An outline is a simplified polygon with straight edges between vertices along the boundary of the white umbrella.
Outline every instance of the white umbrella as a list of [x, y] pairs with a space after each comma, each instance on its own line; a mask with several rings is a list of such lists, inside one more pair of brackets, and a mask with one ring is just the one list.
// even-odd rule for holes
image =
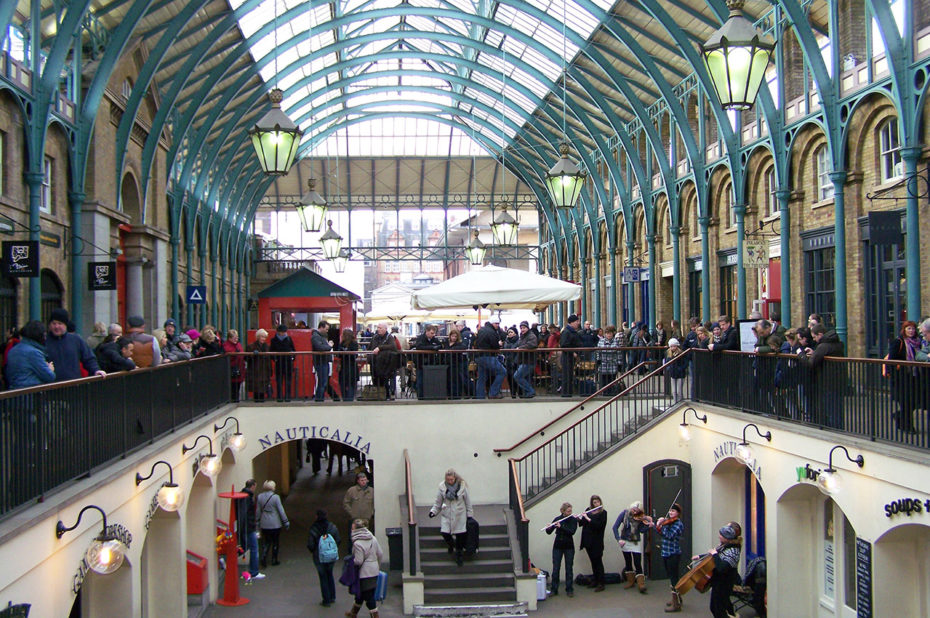
[[581, 286], [530, 272], [493, 266], [484, 266], [427, 288], [413, 292], [410, 306], [421, 309], [486, 307], [493, 310], [504, 309], [528, 309], [540, 311], [552, 303], [576, 300], [581, 296]]

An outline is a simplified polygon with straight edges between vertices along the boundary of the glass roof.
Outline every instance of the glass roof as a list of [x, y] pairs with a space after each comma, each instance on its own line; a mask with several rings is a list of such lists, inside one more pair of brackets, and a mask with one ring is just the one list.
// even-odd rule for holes
[[[305, 130], [304, 141], [312, 140], [311, 156], [469, 156], [499, 149], [510, 141], [549, 93], [557, 89], [563, 62], [571, 62], [580, 49], [564, 35], [573, 31], [587, 41], [601, 20], [571, 0], [525, 0], [520, 3], [538, 10], [544, 19], [509, 5], [483, 0], [337, 0], [311, 3], [306, 0], [262, 0], [258, 6], [240, 17], [239, 26], [245, 38], [256, 36], [249, 47], [253, 59], [261, 66], [261, 78], [285, 91], [283, 110]], [[474, 16], [520, 32], [523, 38], [474, 20]], [[593, 0], [592, 4], [607, 12], [613, 1]], [[228, 0], [234, 10], [247, 0]], [[482, 139], [474, 140], [471, 132], [480, 132]], [[555, 57], [541, 53], [539, 49], [551, 50]], [[410, 13], [411, 7], [423, 9], [423, 13]], [[256, 35], [270, 24], [265, 35]]]

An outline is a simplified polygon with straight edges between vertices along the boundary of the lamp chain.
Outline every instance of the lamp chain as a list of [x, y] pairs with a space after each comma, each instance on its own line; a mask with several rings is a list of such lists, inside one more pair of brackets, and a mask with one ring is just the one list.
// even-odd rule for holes
[[566, 22], [566, 0], [562, 1], [562, 24], [563, 46], [563, 67], [562, 74], [563, 96], [563, 114], [562, 123], [563, 139], [567, 141], [566, 118], [567, 110], [567, 45]]

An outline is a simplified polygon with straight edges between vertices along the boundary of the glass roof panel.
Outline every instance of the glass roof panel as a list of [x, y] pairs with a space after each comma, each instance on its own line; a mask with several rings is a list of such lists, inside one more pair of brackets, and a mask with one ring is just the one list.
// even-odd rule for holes
[[[483, 133], [485, 142], [501, 146], [502, 111], [513, 125], [521, 128], [536, 110], [536, 102], [513, 87], [518, 83], [541, 101], [557, 88], [563, 64], [576, 56], [580, 49], [563, 35], [570, 30], [586, 41], [599, 25], [599, 18], [570, 0], [525, 0], [548, 18], [528, 14], [513, 6], [467, 0], [333, 0], [311, 5], [305, 0], [262, 0], [256, 8], [240, 16], [240, 30], [245, 37], [252, 37], [277, 18], [277, 28], [250, 42], [252, 58], [266, 63], [260, 72], [262, 79], [285, 90], [284, 111], [306, 128], [312, 115], [322, 125], [339, 127], [341, 142], [333, 135], [314, 147], [313, 157], [319, 152], [369, 156], [376, 151], [384, 156], [404, 155], [423, 156], [427, 153], [464, 155], [483, 154], [485, 149], [473, 139], [472, 131]], [[461, 11], [461, 18], [415, 14], [366, 17], [368, 12], [407, 6]], [[456, 117], [449, 119], [455, 126], [403, 114], [439, 113], [430, 103], [460, 109]], [[476, 27], [470, 17], [479, 13], [524, 34], [526, 42], [495, 28]], [[438, 57], [402, 60], [383, 57], [402, 49]], [[455, 73], [484, 86], [490, 94], [442, 78]], [[435, 79], [418, 75], [377, 75], [385, 71], [419, 71], [436, 73]], [[477, 108], [451, 95], [454, 90], [487, 106], [491, 111]], [[462, 41], [430, 39], [418, 34], [430, 32], [459, 36]], [[488, 54], [465, 40], [477, 36], [482, 37], [482, 46], [500, 51]], [[473, 72], [460, 61], [466, 57], [488, 68]], [[594, 0], [593, 4], [605, 12], [611, 8], [613, 0]], [[336, 29], [330, 25], [333, 16], [352, 16]], [[336, 89], [332, 84], [354, 76], [363, 78]], [[356, 43], [358, 36], [381, 34], [379, 40]], [[396, 86], [396, 91], [371, 93], [372, 87]], [[228, 0], [232, 9], [239, 9], [246, 0]], [[428, 87], [435, 92], [413, 92], [407, 87]], [[509, 141], [516, 134], [510, 126], [502, 130]], [[308, 58], [323, 49], [329, 50], [325, 57]], [[339, 63], [347, 63], [338, 74], [330, 68]], [[338, 107], [332, 105], [333, 99], [349, 97]], [[444, 146], [426, 145], [428, 140], [439, 140]], [[378, 114], [379, 118], [357, 121], [369, 114]], [[287, 20], [280, 16], [289, 11], [297, 13]], [[381, 118], [385, 114], [397, 114], [398, 118]], [[268, 55], [277, 53], [276, 61]]]

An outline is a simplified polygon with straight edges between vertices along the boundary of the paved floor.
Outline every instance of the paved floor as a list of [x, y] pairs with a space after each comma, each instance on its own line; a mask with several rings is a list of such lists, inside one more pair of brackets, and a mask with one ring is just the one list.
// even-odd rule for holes
[[[354, 480], [354, 473], [348, 470], [340, 477], [335, 469], [332, 476], [327, 475], [324, 464], [323, 473], [312, 477], [309, 467], [301, 470], [284, 504], [291, 523], [290, 530], [282, 533], [280, 565], [265, 568], [266, 579], [241, 587], [241, 596], [250, 599], [249, 605], [232, 608], [213, 606], [204, 615], [211, 618], [228, 617], [286, 618], [293, 617], [315, 618], [340, 617], [352, 606], [352, 600], [344, 587], [337, 583], [337, 604], [329, 608], [322, 608], [319, 582], [310, 554], [305, 545], [307, 532], [318, 508], [326, 509], [342, 534], [347, 522], [341, 508], [342, 495]], [[664, 617], [664, 604], [668, 601], [667, 584], [651, 583], [648, 594], [640, 594], [635, 589], [625, 590], [619, 585], [608, 586], [604, 592], [596, 593], [586, 588], [576, 588], [576, 596], [570, 600], [564, 593], [539, 603], [539, 611], [530, 614], [539, 618], [578, 616], [590, 618]], [[400, 572], [391, 572], [388, 597], [380, 608], [381, 618], [393, 618], [403, 616]], [[692, 592], [685, 596], [683, 610], [678, 616], [708, 616], [709, 596]], [[367, 618], [367, 611], [363, 609], [359, 617]], [[341, 554], [345, 553], [345, 544], [340, 547]], [[388, 558], [385, 546], [385, 567]], [[744, 616], [753, 616], [750, 609]]]

